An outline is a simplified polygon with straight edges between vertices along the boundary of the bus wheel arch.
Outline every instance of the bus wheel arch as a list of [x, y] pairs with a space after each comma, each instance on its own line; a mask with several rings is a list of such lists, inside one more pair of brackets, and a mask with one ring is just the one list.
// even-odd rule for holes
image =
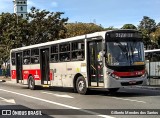
[[78, 79], [77, 77], [75, 84], [76, 82], [75, 86], [76, 90], [79, 94], [83, 94], [83, 95], [87, 94], [87, 86], [85, 78], [81, 75], [82, 76], [78, 76]]
[[79, 73], [77, 73], [74, 77], [73, 82], [73, 86], [74, 92], [78, 92], [76, 86], [76, 84], [78, 77], [83, 76]]
[[32, 90], [35, 90], [36, 88], [35, 81], [32, 75], [29, 75], [28, 80], [28, 88]]

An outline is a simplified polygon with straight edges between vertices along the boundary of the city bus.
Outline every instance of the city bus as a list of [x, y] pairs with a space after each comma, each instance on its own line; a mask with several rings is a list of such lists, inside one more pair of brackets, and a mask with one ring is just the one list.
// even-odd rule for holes
[[11, 72], [11, 78], [15, 83], [19, 83], [26, 84], [32, 90], [37, 88], [37, 86], [66, 87], [71, 87], [80, 94], [86, 94], [89, 89], [105, 89], [111, 92], [116, 92], [120, 88], [126, 86], [145, 85], [147, 76], [145, 69], [144, 47], [142, 39], [141, 33], [135, 30], [112, 30], [108, 31], [96, 32], [95, 33], [69, 38], [38, 44], [23, 47], [10, 50]]
[[153, 49], [151, 50], [147, 50], [143, 51], [145, 52], [146, 65], [146, 68], [148, 73], [148, 77], [151, 78], [160, 78], [160, 49]]

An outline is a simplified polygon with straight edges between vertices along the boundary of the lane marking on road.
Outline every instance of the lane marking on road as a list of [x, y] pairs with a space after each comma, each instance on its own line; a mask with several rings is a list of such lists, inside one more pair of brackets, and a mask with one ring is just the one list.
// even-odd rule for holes
[[41, 93], [53, 95], [58, 97], [69, 98], [74, 98], [74, 97], [67, 95], [55, 94], [47, 92], [43, 92]]
[[145, 101], [134, 100], [132, 99], [127, 99], [116, 97], [110, 97], [116, 99], [129, 101], [133, 102], [146, 103]]
[[95, 115], [99, 117], [108, 118], [116, 118], [108, 115], [103, 115], [99, 113], [90, 111], [89, 110], [85, 110], [81, 108], [75, 107], [68, 105], [56, 102], [44, 99], [31, 96], [24, 94], [19, 93], [7, 90], [1, 89], [0, 90], [1, 91], [2, 91], [14, 94], [29, 98], [30, 98], [41, 101], [46, 102], [52, 104], [53, 104], [64, 107], [72, 109], [74, 109], [87, 113]]
[[16, 104], [14, 99], [6, 99], [2, 97], [0, 97], [1, 100], [6, 102], [9, 103]]

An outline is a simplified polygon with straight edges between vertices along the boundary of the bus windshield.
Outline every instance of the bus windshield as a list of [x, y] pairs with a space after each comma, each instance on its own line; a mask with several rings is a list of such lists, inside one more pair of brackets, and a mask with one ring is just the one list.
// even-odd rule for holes
[[125, 66], [140, 65], [144, 65], [144, 60], [143, 43], [140, 41], [137, 42], [137, 41], [120, 42], [117, 41], [115, 42], [107, 42], [106, 44], [107, 50], [107, 54], [106, 59], [107, 65], [114, 66]]

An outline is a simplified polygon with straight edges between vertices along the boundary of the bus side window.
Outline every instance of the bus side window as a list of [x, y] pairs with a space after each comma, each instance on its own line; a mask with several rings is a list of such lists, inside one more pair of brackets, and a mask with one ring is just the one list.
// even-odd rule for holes
[[59, 59], [60, 57], [60, 61], [64, 62], [62, 61], [70, 61], [70, 43], [63, 43], [65, 44], [61, 44], [59, 48], [60, 48], [60, 52], [59, 57], [60, 55]]
[[24, 65], [29, 64], [30, 64], [30, 50], [24, 50], [23, 53], [23, 64], [26, 64]]
[[36, 64], [39, 63], [39, 49], [37, 48], [33, 49], [31, 49], [31, 62], [32, 64]]
[[59, 58], [58, 60], [58, 45], [53, 45], [52, 47], [51, 45], [51, 50], [50, 61], [53, 62], [58, 62]]
[[15, 53], [11, 53], [11, 59], [12, 65], [15, 65]]
[[84, 60], [84, 41], [81, 41], [77, 42], [72, 42], [72, 45], [71, 56], [72, 54], [71, 59], [74, 61], [80, 61]]

